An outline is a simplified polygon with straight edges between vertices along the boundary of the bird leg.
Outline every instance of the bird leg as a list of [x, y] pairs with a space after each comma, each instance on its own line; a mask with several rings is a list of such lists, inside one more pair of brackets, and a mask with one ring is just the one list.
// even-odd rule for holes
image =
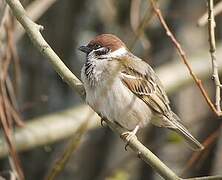
[[139, 125], [135, 125], [137, 126], [131, 131], [124, 132], [119, 136], [125, 141], [126, 141], [125, 149], [127, 152], [127, 148], [129, 144], [129, 142], [132, 138], [132, 137], [136, 136], [136, 134], [138, 131], [140, 127]]

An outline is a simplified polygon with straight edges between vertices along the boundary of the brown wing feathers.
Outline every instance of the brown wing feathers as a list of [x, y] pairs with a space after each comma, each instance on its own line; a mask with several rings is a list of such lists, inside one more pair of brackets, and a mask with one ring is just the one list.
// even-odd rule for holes
[[143, 74], [139, 72], [132, 68], [126, 67], [122, 73], [122, 80], [125, 85], [136, 95], [140, 98], [151, 108], [156, 112], [165, 115], [170, 109], [168, 104], [167, 103], [169, 102], [166, 95], [163, 93], [165, 93], [163, 89], [159, 85], [155, 83], [157, 77], [154, 72], [155, 71], [147, 71], [148, 73]]

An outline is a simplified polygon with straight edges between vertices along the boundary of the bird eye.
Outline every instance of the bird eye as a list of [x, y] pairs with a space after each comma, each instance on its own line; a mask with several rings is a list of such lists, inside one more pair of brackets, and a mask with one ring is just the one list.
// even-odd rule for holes
[[95, 44], [94, 48], [97, 49], [101, 48], [102, 46], [98, 44]]

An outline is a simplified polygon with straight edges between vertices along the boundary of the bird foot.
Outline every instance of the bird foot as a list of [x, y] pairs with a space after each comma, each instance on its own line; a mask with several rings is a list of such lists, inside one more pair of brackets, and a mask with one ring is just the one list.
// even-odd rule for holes
[[103, 128], [106, 124], [105, 119], [103, 118], [101, 118], [101, 125]]
[[127, 152], [127, 148], [129, 145], [130, 140], [134, 137], [136, 137], [137, 139], [136, 134], [139, 128], [139, 126], [136, 126], [134, 130], [132, 131], [123, 132], [120, 136], [124, 141], [126, 141], [125, 149]]

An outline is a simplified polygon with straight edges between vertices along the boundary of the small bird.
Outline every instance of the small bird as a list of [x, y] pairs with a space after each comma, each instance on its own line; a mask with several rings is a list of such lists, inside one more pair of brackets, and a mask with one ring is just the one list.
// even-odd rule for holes
[[164, 127], [175, 131], [184, 138], [193, 150], [201, 150], [204, 148], [189, 132], [182, 124], [180, 118], [171, 110], [169, 101], [165, 91], [160, 80], [151, 67], [145, 62], [131, 53], [124, 43], [117, 37], [111, 34], [103, 34], [97, 36], [85, 46], [80, 46], [78, 49], [86, 54], [86, 61], [81, 71], [81, 78], [83, 82], [86, 93], [86, 102], [98, 113], [103, 117], [113, 122], [115, 122], [125, 129], [127, 131], [122, 135], [126, 135], [126, 140], [129, 141], [132, 136], [136, 134], [139, 129], [145, 126], [149, 122], [159, 127]]

